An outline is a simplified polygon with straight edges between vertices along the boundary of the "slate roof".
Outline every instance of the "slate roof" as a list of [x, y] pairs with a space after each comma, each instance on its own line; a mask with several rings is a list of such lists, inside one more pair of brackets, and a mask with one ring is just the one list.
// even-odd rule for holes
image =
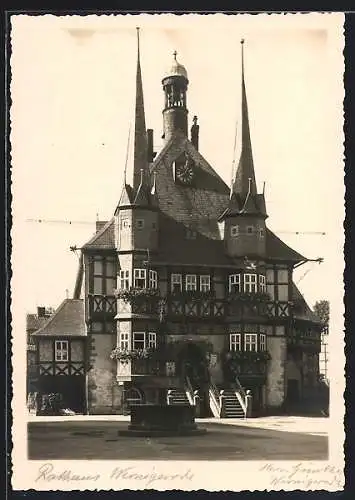
[[294, 311], [294, 318], [301, 320], [310, 321], [319, 325], [323, 324], [320, 319], [311, 309], [308, 305], [302, 294], [294, 282], [292, 285], [292, 291], [293, 301], [295, 306]]
[[45, 325], [49, 318], [48, 316], [44, 317], [40, 317], [39, 318], [37, 314], [28, 313], [26, 317], [26, 330], [29, 332], [33, 332]]
[[266, 254], [268, 259], [277, 260], [297, 263], [307, 259], [303, 256], [297, 252], [287, 245], [270, 230], [267, 227], [266, 232]]
[[84, 313], [84, 301], [81, 299], [65, 299], [56, 311], [40, 329], [33, 333], [34, 337], [46, 336], [61, 337], [81, 337], [86, 336], [86, 331]]
[[[170, 139], [156, 159], [150, 172], [155, 175], [155, 197], [160, 212], [159, 217], [160, 237], [158, 254], [154, 260], [169, 263], [212, 265], [230, 265], [231, 261], [225, 254], [218, 225], [218, 217], [225, 211], [229, 201], [229, 188], [208, 163], [185, 136], [178, 134]], [[303, 256], [289, 247], [269, 229], [266, 229], [266, 254], [268, 259], [296, 263], [306, 259]], [[184, 152], [188, 153], [194, 160], [197, 167], [195, 184], [190, 187], [177, 185], [173, 177], [172, 163]], [[115, 249], [114, 218], [112, 218], [83, 246], [83, 250], [88, 249]], [[186, 239], [186, 232], [189, 229], [196, 232], [196, 239]]]
[[115, 247], [114, 221], [114, 217], [104, 225], [82, 248], [83, 250], [88, 249], [114, 249]]

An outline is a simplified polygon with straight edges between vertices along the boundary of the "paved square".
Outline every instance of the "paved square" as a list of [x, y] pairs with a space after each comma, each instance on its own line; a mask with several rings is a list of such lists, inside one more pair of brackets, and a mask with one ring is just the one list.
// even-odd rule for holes
[[[127, 428], [128, 422], [120, 420], [110, 420], [110, 416], [104, 420], [84, 420], [34, 421], [28, 423], [28, 453], [31, 460], [145, 460], [326, 460], [328, 456], [328, 436], [304, 432], [294, 432], [295, 422], [290, 420], [292, 432], [286, 432], [287, 419], [264, 419], [265, 423], [254, 420], [249, 423], [244, 421], [239, 423], [235, 421], [221, 422], [209, 421], [200, 421], [199, 425], [207, 429], [207, 434], [202, 436], [146, 438], [118, 436], [118, 430]], [[284, 430], [275, 430], [278, 425]]]

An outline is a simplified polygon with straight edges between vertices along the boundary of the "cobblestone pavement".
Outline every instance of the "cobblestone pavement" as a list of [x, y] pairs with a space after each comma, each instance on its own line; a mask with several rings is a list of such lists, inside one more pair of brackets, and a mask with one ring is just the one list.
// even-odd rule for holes
[[213, 419], [197, 419], [199, 426], [207, 429], [207, 435], [188, 437], [160, 437], [150, 438], [118, 436], [118, 430], [126, 428], [130, 417], [114, 416], [35, 417], [30, 416], [28, 426], [28, 454], [30, 460], [54, 460], [59, 459], [83, 460], [87, 459], [102, 460], [257, 460], [326, 460], [328, 456], [328, 448], [327, 427], [329, 419], [298, 417], [273, 417], [245, 420], [222, 419], [217, 421]]

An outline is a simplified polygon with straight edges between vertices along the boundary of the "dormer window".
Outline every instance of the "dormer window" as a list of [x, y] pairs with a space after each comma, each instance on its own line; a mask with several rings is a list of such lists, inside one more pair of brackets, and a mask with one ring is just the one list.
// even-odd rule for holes
[[231, 236], [232, 237], [237, 237], [239, 234], [239, 226], [237, 225], [233, 225], [235, 226], [231, 226], [230, 230]]
[[136, 222], [136, 226], [138, 230], [140, 230], [144, 228], [144, 219], [137, 219]]
[[234, 274], [229, 276], [229, 292], [232, 293], [236, 293], [240, 292], [241, 288], [241, 278], [240, 274]]
[[245, 274], [244, 277], [244, 292], [249, 293], [256, 293], [257, 291], [257, 274]]
[[146, 288], [146, 269], [134, 269], [134, 287], [137, 288]]

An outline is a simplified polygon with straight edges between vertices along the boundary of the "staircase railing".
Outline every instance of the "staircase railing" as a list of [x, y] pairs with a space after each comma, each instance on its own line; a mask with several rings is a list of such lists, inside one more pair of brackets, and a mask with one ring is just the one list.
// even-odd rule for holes
[[186, 395], [190, 405], [193, 406], [195, 405], [194, 398], [193, 396], [194, 392], [191, 382], [188, 376], [185, 376], [185, 387], [184, 387]]
[[219, 402], [220, 400], [220, 394], [217, 388], [213, 382], [211, 380], [209, 388], [209, 393], [210, 407], [213, 414], [215, 418], [220, 418], [221, 416], [221, 406]]
[[232, 385], [233, 389], [238, 400], [243, 410], [244, 414], [245, 418], [246, 417], [247, 411], [247, 400], [246, 396], [247, 396], [245, 389], [242, 386], [238, 378], [236, 377], [234, 382]]

